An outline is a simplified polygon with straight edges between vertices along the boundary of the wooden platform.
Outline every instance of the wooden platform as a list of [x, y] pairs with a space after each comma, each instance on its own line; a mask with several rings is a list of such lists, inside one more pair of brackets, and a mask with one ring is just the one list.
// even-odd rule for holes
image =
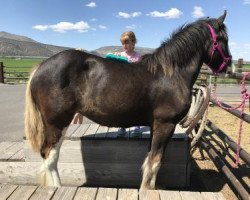
[[54, 187], [43, 187], [23, 185], [16, 185], [0, 184], [0, 200], [38, 200], [101, 200], [162, 200], [226, 200], [221, 193], [203, 192], [174, 191], [158, 190], [151, 190], [144, 192], [140, 192], [136, 189], [128, 189], [106, 188], [98, 188], [76, 187], [62, 187], [58, 188]]
[[[134, 187], [139, 188], [141, 180], [141, 167], [148, 152], [149, 142], [149, 131], [148, 127], [142, 127], [143, 133], [138, 139], [134, 137], [130, 129], [127, 129], [127, 134], [121, 138], [117, 138], [117, 128], [111, 128], [100, 126], [97, 124], [84, 124], [80, 125], [70, 125], [67, 131], [61, 148], [58, 166], [59, 173], [63, 185], [70, 186], [79, 186], [83, 185], [101, 187]], [[0, 183], [23, 184], [39, 184], [39, 172], [42, 160], [39, 154], [33, 152], [30, 148], [26, 140], [22, 142], [4, 142], [0, 143]], [[165, 157], [157, 179], [157, 184], [164, 188], [168, 188], [185, 187], [189, 186], [190, 170], [190, 156], [189, 158], [190, 145], [186, 136], [180, 128], [177, 128], [175, 133], [166, 150]]]

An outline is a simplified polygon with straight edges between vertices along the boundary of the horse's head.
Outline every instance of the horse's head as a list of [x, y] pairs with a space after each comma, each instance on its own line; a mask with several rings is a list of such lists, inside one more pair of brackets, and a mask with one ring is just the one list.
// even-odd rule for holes
[[228, 37], [225, 24], [223, 23], [225, 19], [227, 13], [225, 10], [224, 14], [217, 19], [208, 19], [206, 25], [210, 36], [207, 43], [206, 57], [205, 62], [212, 70], [214, 74], [216, 74], [220, 72], [226, 72], [227, 68], [227, 67], [231, 65], [231, 56], [228, 45]]

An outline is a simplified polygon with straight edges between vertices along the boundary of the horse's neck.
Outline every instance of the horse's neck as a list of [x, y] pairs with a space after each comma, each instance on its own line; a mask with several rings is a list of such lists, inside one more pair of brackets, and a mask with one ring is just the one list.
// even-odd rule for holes
[[182, 78], [182, 80], [187, 87], [191, 90], [197, 78], [200, 71], [201, 67], [203, 63], [202, 59], [201, 58], [201, 53], [197, 53], [197, 54], [194, 58], [190, 58], [190, 62], [188, 62], [187, 66], [186, 66], [183, 68], [178, 68], [179, 71], [178, 72]]
[[[187, 85], [191, 90], [197, 78], [202, 65], [204, 61], [205, 49], [205, 43], [206, 45], [205, 38], [197, 36], [197, 37], [189, 40], [183, 39], [182, 43], [186, 42], [186, 45], [181, 45], [181, 47], [177, 48], [178, 54], [179, 55], [184, 55], [182, 56], [175, 56], [172, 52], [172, 51], [168, 52], [168, 57], [169, 55], [172, 60], [173, 58], [172, 63], [176, 63], [174, 64], [178, 65], [174, 67], [176, 71], [177, 76], [182, 76], [183, 78], [184, 83], [181, 83]], [[166, 49], [171, 48], [171, 43], [167, 43], [165, 47]]]

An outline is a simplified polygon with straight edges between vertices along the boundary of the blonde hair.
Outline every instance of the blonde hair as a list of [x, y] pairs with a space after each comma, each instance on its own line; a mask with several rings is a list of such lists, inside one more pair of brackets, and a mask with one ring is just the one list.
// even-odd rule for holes
[[134, 33], [135, 32], [129, 31], [127, 31], [123, 33], [122, 34], [120, 38], [121, 43], [127, 43], [125, 42], [130, 41], [135, 44], [137, 41], [136, 37]]

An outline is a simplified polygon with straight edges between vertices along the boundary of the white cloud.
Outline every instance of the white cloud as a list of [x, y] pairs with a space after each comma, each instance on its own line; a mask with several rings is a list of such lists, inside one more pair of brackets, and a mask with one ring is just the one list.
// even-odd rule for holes
[[134, 24], [130, 25], [129, 25], [125, 27], [127, 30], [132, 30], [137, 28], [138, 27]]
[[250, 0], [244, 0], [243, 3], [244, 4], [250, 4]]
[[203, 11], [203, 8], [198, 6], [194, 6], [192, 14], [193, 18], [198, 18], [206, 16], [205, 15]]
[[37, 25], [33, 26], [33, 28], [39, 30], [44, 31], [50, 29], [56, 32], [60, 32], [62, 33], [68, 31], [75, 30], [79, 32], [87, 32], [90, 28], [90, 27], [87, 22], [81, 21], [79, 22], [74, 23], [68, 22], [60, 22], [56, 24], [52, 25]]
[[119, 12], [117, 16], [119, 17], [126, 18], [130, 18], [130, 14], [122, 12]]
[[47, 25], [36, 25], [31, 28], [36, 29], [41, 31], [44, 31], [48, 29], [50, 27]]
[[179, 9], [175, 8], [171, 8], [171, 9], [165, 12], [154, 11], [149, 13], [150, 14], [146, 14], [149, 16], [154, 17], [162, 17], [170, 19], [178, 18], [183, 14]]
[[131, 17], [137, 17], [141, 15], [143, 13], [139, 12], [134, 12], [130, 14], [133, 16]]
[[89, 7], [93, 8], [97, 6], [95, 2], [91, 2], [85, 5], [88, 7]]
[[250, 43], [242, 45], [245, 47], [243, 48], [250, 49]]
[[229, 42], [229, 46], [237, 46], [237, 43], [235, 42]]
[[230, 50], [232, 54], [234, 60], [236, 60], [240, 58], [242, 58], [247, 61], [250, 61], [250, 43], [242, 43], [230, 42], [229, 45]]
[[132, 18], [140, 16], [142, 13], [140, 12], [135, 12], [128, 14], [130, 13], [120, 12], [119, 12], [117, 16], [117, 17], [124, 18]]
[[106, 30], [107, 28], [107, 27], [103, 25], [101, 25], [97, 26], [101, 29]]

